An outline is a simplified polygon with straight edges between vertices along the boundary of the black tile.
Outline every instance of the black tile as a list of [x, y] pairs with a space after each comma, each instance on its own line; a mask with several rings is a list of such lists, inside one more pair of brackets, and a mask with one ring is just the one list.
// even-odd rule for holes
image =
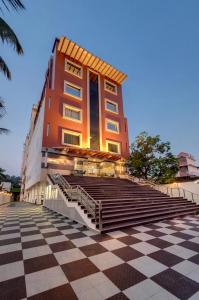
[[151, 278], [152, 280], [177, 297], [182, 300], [186, 300], [194, 294], [199, 291], [199, 284], [192, 280], [175, 271], [171, 269], [168, 269], [156, 275]]
[[90, 275], [99, 271], [99, 269], [87, 258], [79, 260], [69, 263], [65, 264], [61, 266], [62, 269], [69, 281], [72, 281], [86, 276]]
[[39, 246], [46, 245], [46, 243], [45, 239], [42, 239], [38, 240], [23, 242], [22, 245], [22, 249], [31, 248]]
[[70, 284], [64, 284], [66, 285], [59, 286], [55, 288], [45, 291], [41, 293], [28, 298], [28, 300], [68, 300], [78, 300]]
[[185, 241], [179, 244], [177, 244], [183, 247], [196, 252], [199, 253], [199, 244], [189, 241]]
[[106, 298], [106, 300], [126, 300], [130, 299], [126, 297], [125, 294], [124, 294], [121, 292], [117, 294], [112, 296], [113, 297]]
[[140, 257], [144, 255], [143, 254], [132, 248], [128, 246], [124, 247], [117, 249], [111, 252], [113, 253], [122, 259], [126, 262]]
[[159, 251], [154, 252], [148, 255], [148, 256], [165, 265], [168, 267], [171, 267], [183, 261], [183, 259], [178, 256], [175, 255], [163, 250], [159, 250]]
[[148, 239], [147, 243], [152, 244], [152, 245], [157, 247], [161, 249], [163, 249], [173, 245], [173, 244], [167, 241], [157, 238], [149, 240]]
[[107, 252], [107, 249], [106, 249], [101, 245], [97, 243], [93, 244], [92, 244], [81, 247], [79, 249], [88, 257], [92, 256], [106, 252]]
[[127, 245], [130, 245], [135, 244], [141, 242], [141, 240], [139, 240], [139, 239], [132, 236], [125, 236], [117, 239]]
[[53, 252], [58, 252], [68, 250], [76, 247], [75, 246], [71, 241], [64, 241], [62, 242], [54, 243], [49, 245], [49, 246]]
[[23, 276], [1, 282], [0, 283], [0, 299], [5, 300], [17, 300], [21, 299], [26, 298], [26, 292], [25, 277]]
[[121, 290], [127, 289], [128, 288], [146, 279], [146, 276], [141, 273], [129, 265], [125, 263], [120, 265], [109, 269], [104, 271], [105, 275]]
[[22, 251], [12, 251], [14, 252], [3, 253], [5, 254], [0, 254], [0, 265], [6, 264], [14, 262], [21, 260], [23, 260], [23, 258]]

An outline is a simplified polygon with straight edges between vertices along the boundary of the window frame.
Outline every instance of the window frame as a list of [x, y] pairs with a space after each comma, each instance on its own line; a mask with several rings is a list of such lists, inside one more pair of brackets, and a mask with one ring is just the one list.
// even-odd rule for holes
[[[69, 105], [65, 103], [63, 103], [63, 118], [65, 119], [79, 123], [82, 123], [82, 109], [74, 106]], [[80, 120], [72, 118], [69, 117], [65, 115], [65, 108], [67, 108], [74, 111], [79, 112], [80, 112]]]
[[[116, 84], [106, 79], [104, 81], [104, 90], [112, 94], [117, 95], [118, 93], [118, 89]], [[106, 83], [107, 83], [111, 85], [115, 86], [115, 92], [112, 91], [106, 88]]]
[[[105, 110], [112, 113], [117, 114], [119, 113], [118, 104], [118, 103], [107, 98], [105, 98]], [[113, 111], [107, 108], [107, 102], [108, 102], [116, 106], [116, 111]]]
[[[68, 130], [66, 129], [62, 129], [62, 144], [67, 146], [71, 146], [81, 148], [82, 146], [82, 133]], [[67, 133], [71, 135], [78, 136], [79, 136], [80, 140], [79, 138], [80, 142], [80, 145], [76, 145], [72, 144], [64, 143], [64, 134]]]
[[[109, 140], [106, 140], [106, 152], [112, 153], [115, 154], [121, 154], [121, 144], [122, 143]], [[109, 144], [117, 145], [118, 147], [118, 152], [116, 153], [117, 152], [113, 152], [109, 151], [108, 147], [108, 143]]]
[[[68, 73], [81, 79], [83, 78], [83, 70], [82, 66], [81, 66], [74, 62], [66, 58], [65, 59], [64, 70]], [[81, 75], [80, 76], [76, 74], [75, 74], [69, 70], [67, 68], [67, 66], [66, 68], [68, 62], [76, 67], [80, 68], [81, 71], [80, 72]]]
[[[67, 95], [78, 100], [82, 101], [82, 87], [79, 86], [68, 81], [64, 80], [64, 95]], [[69, 93], [65, 90], [65, 86], [67, 85], [71, 85], [70, 86], [76, 89], [79, 89], [80, 91], [80, 97], [73, 95]]]
[[[119, 134], [120, 133], [119, 122], [108, 118], [105, 119], [105, 126], [106, 124], [105, 128], [106, 126], [106, 131], [116, 134]], [[112, 130], [108, 128], [108, 124], [109, 122], [115, 124], [117, 127], [117, 131]]]

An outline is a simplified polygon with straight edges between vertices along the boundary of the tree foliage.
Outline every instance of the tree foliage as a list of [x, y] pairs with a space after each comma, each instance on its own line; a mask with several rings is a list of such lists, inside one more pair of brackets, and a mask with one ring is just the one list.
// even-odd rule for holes
[[162, 142], [159, 135], [153, 136], [148, 135], [146, 132], [142, 132], [136, 137], [135, 141], [131, 146], [131, 153], [128, 165], [130, 173], [134, 176], [148, 180], [151, 179], [157, 182], [162, 183], [168, 183], [174, 180], [179, 168], [178, 159], [172, 154], [170, 142]]
[[[13, 48], [19, 55], [23, 54], [23, 50], [21, 45], [15, 33], [10, 26], [6, 23], [4, 19], [0, 17], [0, 38], [3, 43], [7, 43], [14, 47]], [[19, 0], [0, 0], [0, 10], [3, 14], [3, 7], [7, 9], [5, 10], [10, 10], [10, 8], [16, 10], [23, 9], [25, 8], [21, 1]], [[10, 81], [11, 77], [11, 73], [8, 66], [7, 65], [3, 58], [0, 55], [0, 70]]]
[[[0, 119], [3, 118], [6, 113], [6, 111], [3, 99], [0, 97]], [[5, 134], [9, 133], [9, 130], [5, 128], [0, 127], [0, 134], [6, 133]]]

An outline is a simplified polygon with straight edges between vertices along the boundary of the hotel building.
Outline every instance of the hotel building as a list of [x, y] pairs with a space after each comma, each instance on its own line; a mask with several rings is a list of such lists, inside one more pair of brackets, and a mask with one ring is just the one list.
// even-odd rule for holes
[[125, 162], [129, 155], [128, 126], [123, 110], [122, 83], [127, 77], [126, 75], [90, 52], [65, 37], [62, 37], [55, 40], [52, 51], [52, 55], [49, 61], [44, 84], [40, 99], [37, 105], [33, 106], [31, 115], [30, 128], [25, 140], [21, 175], [22, 179], [22, 184], [21, 199], [27, 201], [41, 203], [42, 196], [44, 198], [47, 175], [57, 173], [65, 175], [70, 174], [78, 175], [119, 177], [125, 173]]

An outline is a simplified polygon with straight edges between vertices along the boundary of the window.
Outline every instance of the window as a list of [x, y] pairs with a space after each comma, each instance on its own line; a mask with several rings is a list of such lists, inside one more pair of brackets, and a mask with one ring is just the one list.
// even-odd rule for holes
[[68, 104], [64, 104], [63, 109], [63, 114], [64, 118], [79, 122], [83, 121], [82, 120], [82, 110], [79, 108], [67, 105]]
[[118, 104], [110, 100], [106, 99], [105, 102], [105, 106], [106, 110], [114, 113], [118, 113]]
[[66, 71], [80, 78], [82, 78], [82, 67], [73, 62], [69, 61], [70, 60], [65, 60], [65, 71]]
[[110, 92], [114, 94], [117, 94], [117, 86], [114, 84], [106, 80], [105, 79], [104, 85], [105, 83], [104, 89], [105, 87], [105, 90]]
[[82, 139], [81, 133], [74, 132], [66, 130], [63, 130], [62, 133], [62, 144], [69, 145], [77, 146], [80, 147], [82, 143], [81, 141]]
[[108, 153], [109, 152], [120, 154], [120, 144], [116, 142], [108, 141], [106, 143]]
[[50, 123], [48, 123], [47, 126], [46, 131], [46, 135], [49, 136], [50, 130]]
[[115, 121], [107, 119], [106, 120], [106, 130], [109, 131], [116, 133], [119, 133], [119, 123]]
[[81, 100], [82, 96], [82, 88], [75, 85], [71, 83], [69, 83], [65, 81], [64, 84], [64, 93], [74, 97], [80, 100]]
[[50, 110], [51, 106], [51, 98], [49, 96], [48, 101], [48, 107]]

